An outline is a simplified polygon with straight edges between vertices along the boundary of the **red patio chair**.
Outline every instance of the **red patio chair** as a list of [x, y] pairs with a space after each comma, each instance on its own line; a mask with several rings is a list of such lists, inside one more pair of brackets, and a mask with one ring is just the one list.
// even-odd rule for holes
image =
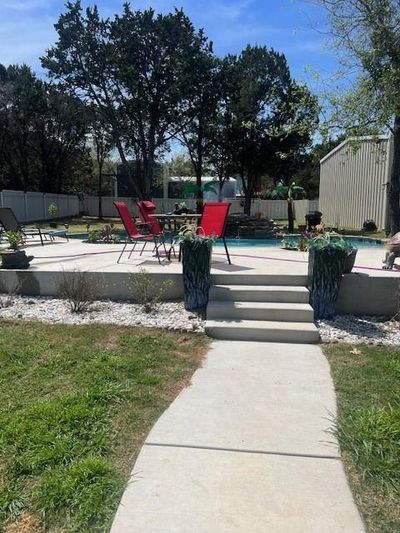
[[152, 202], [147, 200], [143, 200], [137, 202], [138, 211], [141, 222], [147, 226], [152, 234], [158, 236], [163, 236], [163, 231], [159, 222], [158, 219], [152, 216], [156, 210], [156, 205]]
[[198, 233], [203, 235], [212, 237], [223, 240], [224, 245], [229, 264], [231, 264], [230, 258], [225, 238], [225, 230], [231, 203], [227, 202], [220, 202], [218, 203], [205, 203], [204, 206], [202, 216], [199, 224]]
[[147, 235], [140, 233], [137, 228], [135, 222], [130, 213], [127, 205], [123, 202], [113, 201], [114, 204], [120, 216], [127, 234], [127, 238], [123, 249], [117, 261], [118, 264], [129, 242], [133, 242], [134, 245], [128, 257], [130, 258], [138, 242], [145, 242], [140, 253], [141, 256], [148, 242], [152, 242], [154, 243], [156, 255], [159, 263], [161, 263], [158, 249], [163, 244], [167, 256], [164, 241], [152, 233]]

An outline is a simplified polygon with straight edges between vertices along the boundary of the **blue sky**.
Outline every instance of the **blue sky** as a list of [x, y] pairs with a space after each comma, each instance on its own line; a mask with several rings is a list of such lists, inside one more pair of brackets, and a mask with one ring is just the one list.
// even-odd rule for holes
[[[206, 34], [214, 43], [214, 49], [217, 54], [238, 53], [247, 43], [271, 46], [286, 55], [294, 77], [313, 84], [307, 71], [309, 67], [320, 72], [324, 76], [336, 70], [335, 56], [327, 46], [324, 34], [327, 28], [324, 12], [322, 8], [312, 4], [307, 0], [188, 0], [172, 1], [168, 0], [138, 1], [132, 0], [131, 4], [132, 8], [142, 8], [152, 6], [157, 11], [166, 12], [176, 7], [182, 7], [197, 27], [204, 27]], [[53, 25], [64, 8], [65, 0], [0, 0], [0, 63], [27, 63], [40, 72], [40, 63], [38, 58], [57, 39]], [[109, 17], [121, 10], [122, 0], [100, 0], [96, 2], [83, 0], [83, 6], [97, 3], [102, 14]]]

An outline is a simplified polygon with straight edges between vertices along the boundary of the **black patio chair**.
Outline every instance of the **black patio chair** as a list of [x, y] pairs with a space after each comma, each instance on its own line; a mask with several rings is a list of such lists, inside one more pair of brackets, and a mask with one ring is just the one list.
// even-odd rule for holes
[[48, 229], [34, 228], [26, 227], [20, 224], [17, 219], [12, 209], [7, 207], [2, 207], [0, 210], [0, 224], [4, 232], [21, 232], [24, 237], [39, 237], [43, 247], [45, 239], [46, 241], [48, 236], [50, 240], [54, 240], [56, 234], [64, 236], [68, 240], [67, 231], [63, 232], [59, 232]]

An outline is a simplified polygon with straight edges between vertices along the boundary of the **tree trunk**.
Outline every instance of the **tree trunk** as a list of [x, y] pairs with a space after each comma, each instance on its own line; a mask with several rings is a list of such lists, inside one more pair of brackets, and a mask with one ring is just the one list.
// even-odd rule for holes
[[132, 173], [131, 167], [128, 162], [125, 156], [125, 154], [121, 143], [118, 138], [116, 141], [116, 146], [123, 166], [126, 172], [139, 199], [142, 199], [142, 193], [137, 185], [133, 176]]
[[251, 212], [251, 195], [248, 190], [246, 192], [245, 190], [244, 207], [244, 214], [250, 216]]
[[393, 135], [393, 157], [390, 180], [388, 187], [388, 206], [389, 222], [390, 234], [393, 235], [400, 231], [400, 116], [396, 116], [395, 121]]
[[248, 176], [247, 178], [247, 182], [245, 177], [243, 172], [242, 171], [241, 178], [244, 195], [244, 214], [250, 216], [251, 210], [251, 205], [252, 191], [249, 185], [250, 180]]
[[197, 191], [196, 196], [196, 213], [201, 214], [203, 210], [203, 193], [201, 179], [201, 170], [200, 172], [196, 171], [196, 187]]
[[197, 141], [197, 164], [195, 165], [197, 194], [196, 195], [196, 210], [198, 214], [201, 214], [203, 210], [203, 194], [201, 178], [202, 178], [203, 166], [203, 137], [202, 116], [199, 120], [199, 125]]
[[292, 233], [294, 230], [294, 220], [293, 205], [293, 201], [290, 199], [287, 200], [288, 204], [288, 229], [289, 233]]
[[151, 200], [152, 196], [152, 187], [154, 175], [154, 155], [150, 154], [149, 155], [144, 163], [143, 189], [142, 194], [144, 200]]
[[102, 164], [99, 164], [98, 184], [98, 217], [99, 219], [103, 219], [102, 202], [102, 181], [103, 175], [102, 168]]

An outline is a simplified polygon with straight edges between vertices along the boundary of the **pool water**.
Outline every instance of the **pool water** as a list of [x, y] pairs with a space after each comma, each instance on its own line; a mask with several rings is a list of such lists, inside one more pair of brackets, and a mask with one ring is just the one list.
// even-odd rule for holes
[[[259, 247], [282, 248], [282, 238], [274, 239], [254, 239], [232, 238], [227, 238], [226, 240], [228, 247]], [[343, 237], [345, 241], [352, 245], [353, 247], [362, 248], [368, 248], [372, 247], [379, 248], [383, 246], [383, 242], [379, 239], [351, 237]], [[80, 233], [78, 234], [69, 234], [69, 237], [83, 240], [87, 239], [88, 235], [87, 233]], [[223, 241], [219, 238], [215, 243], [216, 246], [223, 246]], [[295, 243], [298, 238], [296, 236], [291, 236], [287, 238]], [[126, 233], [122, 231], [120, 233], [122, 239], [126, 238]]]
[[[227, 245], [231, 247], [261, 247], [282, 248], [282, 239], [242, 239], [239, 238], [235, 239], [226, 239]], [[382, 247], [383, 245], [382, 241], [377, 239], [350, 237], [343, 237], [346, 242], [357, 248]], [[297, 240], [295, 236], [287, 238], [295, 243]], [[223, 245], [222, 240], [217, 240], [215, 245]]]

